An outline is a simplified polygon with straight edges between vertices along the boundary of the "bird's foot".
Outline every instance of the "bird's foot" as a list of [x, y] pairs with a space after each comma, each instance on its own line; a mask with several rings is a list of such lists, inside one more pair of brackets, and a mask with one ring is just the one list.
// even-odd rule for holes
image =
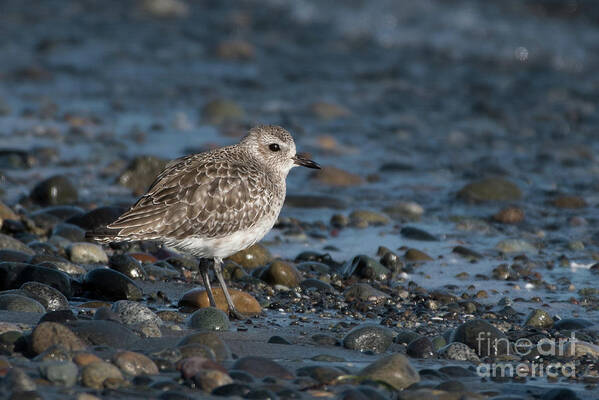
[[241, 313], [234, 308], [229, 307], [229, 314], [231, 319], [243, 320], [247, 320], [248, 318], [249, 317]]

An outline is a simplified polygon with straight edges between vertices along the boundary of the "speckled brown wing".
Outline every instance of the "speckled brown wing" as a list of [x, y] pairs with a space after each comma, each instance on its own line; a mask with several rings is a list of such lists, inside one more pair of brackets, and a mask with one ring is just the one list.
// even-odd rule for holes
[[147, 194], [141, 197], [133, 207], [107, 227], [118, 230], [117, 238], [121, 240], [145, 240], [171, 238], [176, 239], [183, 239], [190, 236], [213, 238], [223, 237], [240, 230], [249, 229], [268, 213], [275, 196], [269, 185], [259, 184], [257, 180], [268, 179], [257, 167], [247, 163], [240, 163], [203, 157], [185, 157], [169, 164], [152, 185]]

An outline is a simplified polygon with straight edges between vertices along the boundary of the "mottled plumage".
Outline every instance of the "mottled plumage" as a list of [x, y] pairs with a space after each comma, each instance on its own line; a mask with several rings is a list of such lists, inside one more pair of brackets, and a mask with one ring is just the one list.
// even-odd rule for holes
[[[235, 312], [220, 272], [222, 259], [248, 247], [261, 239], [273, 226], [283, 205], [286, 191], [285, 180], [290, 168], [299, 165], [318, 169], [318, 165], [301, 154], [296, 154], [294, 140], [287, 131], [278, 126], [259, 126], [252, 129], [239, 144], [185, 157], [171, 161], [159, 175], [146, 193], [126, 212], [105, 228], [87, 235], [101, 242], [124, 241], [157, 240], [172, 248], [190, 253], [197, 257], [215, 259], [215, 272], [228, 300], [230, 311]], [[207, 271], [202, 271], [212, 304], [213, 298], [207, 278]]]

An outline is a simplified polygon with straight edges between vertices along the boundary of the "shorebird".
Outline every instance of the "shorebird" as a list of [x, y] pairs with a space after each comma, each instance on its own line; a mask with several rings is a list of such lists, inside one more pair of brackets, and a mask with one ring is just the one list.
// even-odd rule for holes
[[277, 219], [283, 205], [286, 193], [286, 178], [290, 170], [296, 166], [320, 169], [319, 165], [303, 153], [296, 153], [296, 146], [290, 133], [279, 126], [263, 125], [255, 127], [237, 144], [183, 157], [170, 162], [154, 181], [147, 192], [127, 211], [106, 227], [90, 232], [86, 236], [102, 243], [151, 240], [162, 242], [165, 246], [182, 252], [186, 252], [200, 259], [200, 273], [212, 307], [216, 307], [209, 276], [210, 263], [204, 261], [212, 258], [214, 273], [222, 289], [232, 316], [239, 319], [245, 318], [236, 309], [227, 288], [222, 272], [223, 259], [256, 243], [270, 231]]

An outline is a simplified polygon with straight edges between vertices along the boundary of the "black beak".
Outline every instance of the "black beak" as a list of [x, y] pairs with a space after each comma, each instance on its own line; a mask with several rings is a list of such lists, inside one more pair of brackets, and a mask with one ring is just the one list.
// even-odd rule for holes
[[301, 166], [314, 169], [321, 169], [320, 165], [309, 158], [310, 156], [309, 154], [305, 153], [297, 153], [292, 159], [294, 160], [295, 164]]

